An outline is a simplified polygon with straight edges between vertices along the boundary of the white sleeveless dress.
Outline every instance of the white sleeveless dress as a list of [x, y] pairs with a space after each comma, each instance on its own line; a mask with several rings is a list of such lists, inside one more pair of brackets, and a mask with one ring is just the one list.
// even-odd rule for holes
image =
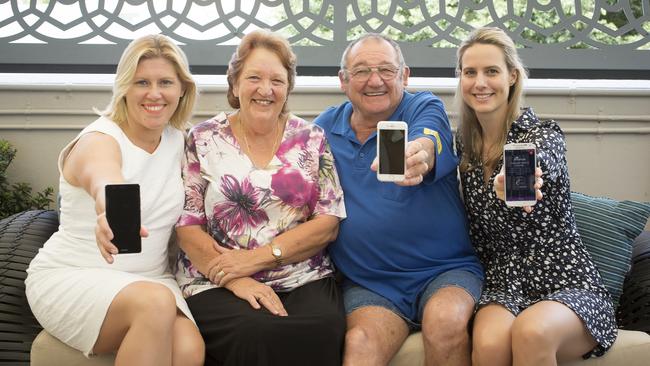
[[[27, 299], [36, 318], [45, 330], [65, 343], [83, 352], [87, 356], [91, 353], [109, 306], [118, 292], [131, 283], [138, 281], [150, 281], [166, 285], [175, 295], [177, 306], [188, 318], [193, 319], [168, 265], [168, 242], [175, 224], [182, 211], [184, 200], [184, 193], [181, 172], [184, 138], [182, 132], [170, 126], [164, 130], [158, 148], [151, 154], [134, 145], [114, 122], [105, 117], [101, 117], [83, 130], [60, 154], [58, 162], [60, 174], [60, 224], [58, 230], [44, 245], [27, 269], [26, 290]], [[120, 146], [122, 158], [122, 173], [126, 183], [140, 183], [142, 224], [149, 230], [149, 236], [142, 239], [142, 253], [115, 255], [113, 264], [106, 263], [99, 251], [95, 239], [96, 214], [94, 200], [84, 189], [70, 185], [64, 178], [62, 172], [62, 163], [80, 137], [88, 132], [99, 132], [112, 136]]]

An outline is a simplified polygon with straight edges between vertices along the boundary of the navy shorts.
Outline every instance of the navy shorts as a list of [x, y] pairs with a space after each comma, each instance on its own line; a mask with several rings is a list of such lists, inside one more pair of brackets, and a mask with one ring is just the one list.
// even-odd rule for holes
[[347, 315], [357, 309], [368, 306], [377, 306], [385, 308], [396, 314], [405, 320], [410, 330], [415, 331], [421, 329], [421, 323], [425, 306], [429, 299], [437, 290], [447, 287], [458, 287], [466, 291], [474, 300], [476, 305], [480, 297], [483, 283], [481, 279], [474, 274], [468, 271], [460, 269], [454, 269], [441, 274], [431, 281], [429, 283], [419, 295], [417, 319], [411, 319], [401, 312], [398, 307], [389, 300], [382, 296], [374, 292], [356, 284], [348, 280], [344, 281], [342, 288], [343, 293], [345, 310]]

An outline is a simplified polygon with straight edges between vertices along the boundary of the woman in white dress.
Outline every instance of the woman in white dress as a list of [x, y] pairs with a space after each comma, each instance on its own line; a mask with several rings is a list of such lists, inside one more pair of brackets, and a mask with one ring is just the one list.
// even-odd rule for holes
[[[116, 365], [203, 365], [204, 343], [178, 287], [168, 268], [168, 242], [174, 225], [182, 211], [184, 200], [181, 166], [184, 138], [182, 130], [192, 111], [196, 97], [196, 88], [184, 53], [165, 36], [151, 35], [134, 40], [123, 53], [117, 68], [112, 100], [101, 116], [82, 131], [59, 155], [61, 210], [59, 230], [48, 240], [30, 265], [26, 282], [26, 294], [35, 317], [49, 333], [85, 354], [116, 353]], [[142, 248], [140, 253], [118, 254], [105, 213], [104, 186], [117, 183], [139, 183], [141, 192]]]

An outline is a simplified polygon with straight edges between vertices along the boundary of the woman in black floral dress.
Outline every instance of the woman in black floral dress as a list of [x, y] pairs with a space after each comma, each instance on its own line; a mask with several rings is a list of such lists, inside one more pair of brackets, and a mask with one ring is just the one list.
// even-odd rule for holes
[[[457, 95], [460, 126], [457, 138], [458, 153], [461, 157], [460, 172], [472, 241], [485, 268], [486, 282], [474, 323], [472, 359], [475, 365], [554, 365], [559, 361], [602, 355], [611, 347], [618, 335], [611, 299], [592, 260], [578, 234], [570, 201], [570, 189], [565, 152], [565, 141], [560, 127], [554, 121], [539, 121], [531, 108], [520, 110], [522, 88], [526, 73], [511, 39], [499, 28], [482, 28], [473, 32], [459, 49], [457, 70], [460, 80]], [[534, 207], [519, 208], [506, 206], [503, 197], [502, 151], [505, 143], [527, 142], [536, 144], [537, 154], [537, 202]]]

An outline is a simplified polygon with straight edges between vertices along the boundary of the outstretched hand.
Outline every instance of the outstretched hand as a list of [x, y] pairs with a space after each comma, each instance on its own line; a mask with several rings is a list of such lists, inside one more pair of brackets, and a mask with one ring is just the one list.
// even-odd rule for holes
[[[504, 166], [501, 170], [496, 176], [494, 182], [494, 190], [497, 197], [503, 201], [505, 201], [505, 183], [505, 177]], [[536, 200], [539, 201], [543, 198], [543, 193], [542, 195], [541, 189], [544, 183], [542, 178], [543, 174], [541, 168], [537, 167], [535, 170], [535, 180], [534, 189], [535, 187]], [[532, 213], [533, 207], [531, 206], [523, 206], [523, 210], [528, 213]]]
[[[118, 254], [118, 249], [111, 241], [114, 237], [113, 233], [108, 223], [105, 212], [103, 212], [97, 216], [97, 221], [95, 229], [96, 241], [98, 247], [101, 255], [107, 263], [111, 264], [115, 261], [113, 255]], [[145, 238], [149, 236], [147, 229], [143, 226], [140, 227], [140, 237]]]
[[[405, 156], [406, 160], [405, 179], [402, 181], [396, 182], [397, 185], [404, 186], [413, 186], [421, 183], [426, 175], [431, 171], [435, 163], [435, 156], [433, 152], [434, 146], [433, 142], [427, 138], [419, 138], [408, 143]], [[372, 171], [377, 171], [378, 167], [378, 157], [376, 157], [370, 167]]]

